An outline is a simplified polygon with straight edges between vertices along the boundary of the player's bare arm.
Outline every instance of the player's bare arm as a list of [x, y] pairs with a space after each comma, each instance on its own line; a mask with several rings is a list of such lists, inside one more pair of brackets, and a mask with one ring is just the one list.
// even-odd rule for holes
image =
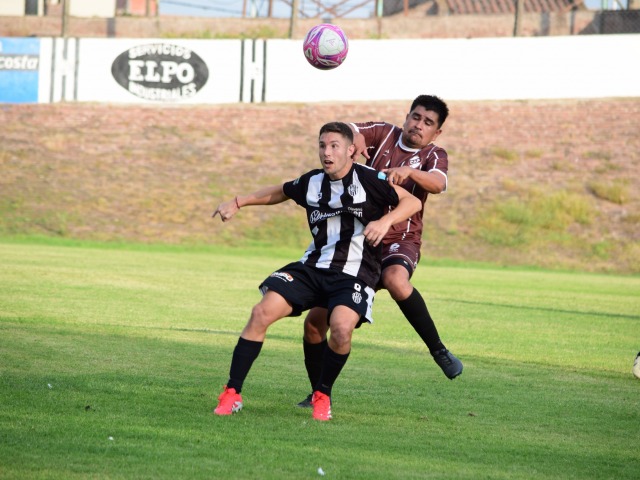
[[405, 221], [417, 212], [421, 210], [422, 204], [418, 198], [412, 195], [407, 191], [400, 187], [394, 185], [393, 187], [396, 191], [399, 198], [399, 202], [397, 206], [378, 220], [370, 222], [366, 227], [364, 231], [364, 235], [367, 242], [373, 246], [377, 246], [383, 239], [393, 224]]
[[446, 189], [446, 178], [443, 173], [436, 171], [427, 172], [406, 166], [393, 168], [383, 170], [387, 175], [388, 180], [395, 185], [399, 185], [409, 178], [412, 180], [427, 192], [433, 194], [438, 194], [442, 192]]
[[367, 150], [366, 142], [364, 136], [359, 132], [358, 132], [353, 124], [348, 124], [353, 132], [354, 138], [354, 142], [355, 150], [351, 157], [353, 161], [358, 161], [361, 154], [366, 160], [370, 160], [370, 156]]
[[263, 188], [255, 192], [245, 195], [238, 195], [233, 199], [223, 203], [218, 206], [212, 215], [214, 217], [219, 214], [223, 222], [230, 220], [240, 209], [241, 207], [253, 205], [271, 205], [281, 203], [289, 199], [283, 192], [283, 184]]

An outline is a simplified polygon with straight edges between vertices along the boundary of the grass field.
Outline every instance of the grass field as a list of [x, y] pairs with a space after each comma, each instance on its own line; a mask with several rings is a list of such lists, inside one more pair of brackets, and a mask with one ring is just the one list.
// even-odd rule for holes
[[640, 348], [640, 277], [556, 272], [449, 264], [421, 265], [413, 283], [424, 293], [445, 343], [465, 362], [465, 372], [455, 381], [446, 380], [385, 291], [376, 299], [375, 325], [362, 327], [355, 335], [351, 358], [334, 389], [334, 421], [313, 422], [310, 412], [293, 406], [309, 392], [302, 356], [300, 319], [286, 319], [274, 325], [244, 387], [245, 410], [227, 419], [210, 414], [227, 375], [231, 353], [253, 304], [260, 298], [256, 286], [267, 274], [300, 255], [300, 251], [211, 249], [5, 242], [0, 242], [0, 479], [155, 478], [307, 479], [324, 477], [342, 479], [637, 479], [640, 468], [637, 433], [640, 426], [640, 382], [631, 375], [632, 360]]

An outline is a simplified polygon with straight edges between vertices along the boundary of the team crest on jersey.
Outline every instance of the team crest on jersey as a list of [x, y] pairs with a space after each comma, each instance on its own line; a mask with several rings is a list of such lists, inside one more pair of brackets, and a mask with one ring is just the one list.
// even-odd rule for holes
[[293, 282], [294, 278], [289, 273], [285, 272], [275, 272], [270, 275], [270, 277], [278, 278], [286, 282]]
[[412, 168], [419, 168], [421, 163], [420, 157], [416, 155], [409, 159], [409, 166]]
[[354, 184], [350, 184], [347, 190], [350, 196], [355, 197], [358, 193], [358, 186]]
[[397, 243], [393, 243], [389, 248], [390, 253], [397, 253], [399, 250], [400, 245]]
[[362, 300], [362, 294], [359, 292], [355, 292], [352, 294], [352, 298], [355, 304], [360, 304]]

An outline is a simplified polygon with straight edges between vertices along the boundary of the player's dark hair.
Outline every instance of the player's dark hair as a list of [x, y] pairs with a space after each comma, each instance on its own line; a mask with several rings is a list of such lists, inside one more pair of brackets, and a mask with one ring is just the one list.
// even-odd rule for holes
[[438, 115], [438, 128], [442, 127], [449, 113], [448, 105], [443, 100], [436, 96], [432, 95], [421, 95], [416, 97], [411, 106], [410, 112], [414, 110], [418, 106], [422, 106], [426, 110], [435, 111]]
[[343, 136], [352, 144], [354, 140], [353, 132], [349, 125], [345, 123], [341, 122], [329, 122], [322, 126], [320, 130], [319, 135], [320, 137], [323, 133], [330, 132], [337, 133]]

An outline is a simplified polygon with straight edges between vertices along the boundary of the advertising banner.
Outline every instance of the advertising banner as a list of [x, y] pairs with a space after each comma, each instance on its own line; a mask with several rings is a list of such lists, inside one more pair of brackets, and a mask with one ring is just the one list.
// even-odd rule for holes
[[39, 94], [40, 39], [34, 38], [6, 38], [0, 37], [0, 102], [9, 103], [31, 103], [38, 102]]
[[302, 41], [278, 39], [261, 40], [249, 39], [239, 40], [51, 38], [0, 38], [0, 103], [56, 102], [65, 101], [158, 104], [199, 104], [402, 100], [426, 93], [434, 93], [449, 100], [475, 100], [640, 97], [636, 63], [628, 61], [628, 51], [640, 51], [640, 35], [589, 35], [588, 36], [456, 39], [355, 40], [349, 42], [349, 53], [344, 64], [333, 70], [317, 70], [308, 64], [302, 50]]
[[242, 69], [240, 40], [128, 39], [81, 39], [78, 48], [76, 100], [81, 101], [170, 104], [175, 103], [236, 103], [241, 101], [241, 89]]

